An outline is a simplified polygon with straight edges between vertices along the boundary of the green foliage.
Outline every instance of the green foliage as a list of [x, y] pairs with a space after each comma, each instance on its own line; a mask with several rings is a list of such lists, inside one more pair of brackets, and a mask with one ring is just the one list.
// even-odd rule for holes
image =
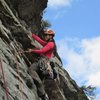
[[51, 27], [51, 23], [47, 20], [42, 20], [41, 25], [42, 28], [45, 29]]
[[81, 88], [90, 99], [93, 100], [95, 99], [95, 93], [96, 87], [94, 87], [90, 85], [88, 86], [82, 86]]

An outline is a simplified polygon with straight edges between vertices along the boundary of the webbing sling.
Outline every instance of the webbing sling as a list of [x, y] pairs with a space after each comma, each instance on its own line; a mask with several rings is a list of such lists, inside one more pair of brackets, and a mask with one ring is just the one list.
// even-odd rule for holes
[[7, 100], [9, 100], [8, 89], [7, 88], [6, 81], [4, 73], [2, 60], [0, 57], [0, 65], [1, 73], [3, 77], [3, 80], [4, 84], [3, 82], [6, 94], [6, 96]]

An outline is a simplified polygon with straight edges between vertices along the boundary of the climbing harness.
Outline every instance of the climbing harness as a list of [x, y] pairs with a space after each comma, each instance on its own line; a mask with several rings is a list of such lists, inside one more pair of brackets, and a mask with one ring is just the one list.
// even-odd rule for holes
[[38, 65], [39, 69], [42, 73], [42, 75], [46, 76], [43, 78], [53, 79], [53, 71], [50, 65], [49, 59], [47, 57], [43, 56], [41, 56], [38, 61]]
[[2, 60], [0, 57], [0, 67], [3, 79], [5, 91], [6, 93], [7, 100], [9, 100], [8, 89], [7, 88], [6, 81], [4, 73]]

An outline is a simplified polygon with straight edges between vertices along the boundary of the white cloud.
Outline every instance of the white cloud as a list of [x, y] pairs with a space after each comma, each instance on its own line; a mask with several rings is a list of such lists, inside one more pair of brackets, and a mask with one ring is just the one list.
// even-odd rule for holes
[[83, 51], [85, 56], [88, 60], [88, 62], [91, 67], [95, 67], [95, 71], [96, 69], [97, 71], [100, 66], [100, 37], [97, 38], [89, 40], [83, 40], [82, 45], [84, 49], [84, 51]]
[[77, 39], [65, 39], [58, 42], [57, 41], [58, 45], [58, 49], [59, 55], [60, 55], [63, 60], [64, 58], [64, 66], [68, 72], [69, 72], [73, 79], [74, 78], [80, 86], [81, 85], [85, 82], [85, 84], [93, 85], [99, 87], [100, 87], [100, 83], [99, 79], [100, 75], [100, 60], [99, 62], [100, 58], [100, 37], [96, 37], [98, 38], [89, 39], [85, 39], [81, 40]]
[[54, 8], [66, 6], [69, 6], [72, 0], [48, 0], [48, 4], [49, 6]]
[[54, 18], [54, 20], [61, 18], [64, 18], [62, 17], [66, 14], [66, 10], [60, 11], [60, 10], [56, 12], [56, 16], [55, 14], [53, 18]]
[[93, 86], [95, 86], [100, 87], [100, 69], [99, 72], [95, 73], [96, 74], [92, 73], [94, 74], [88, 76], [88, 81], [87, 85], [91, 84], [92, 82]]

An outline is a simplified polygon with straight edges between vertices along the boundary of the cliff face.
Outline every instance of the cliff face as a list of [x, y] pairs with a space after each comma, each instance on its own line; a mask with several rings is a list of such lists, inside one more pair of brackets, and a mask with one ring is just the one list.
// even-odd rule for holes
[[[37, 55], [33, 55], [25, 53], [20, 54], [19, 51], [24, 51], [28, 48], [34, 48], [31, 43], [31, 42], [35, 44], [35, 45], [39, 47], [40, 45], [31, 39], [30, 32], [33, 32], [37, 34], [41, 34], [42, 30], [41, 29], [41, 21], [43, 13], [43, 11], [47, 6], [47, 0], [0, 0], [0, 100], [41, 100], [38, 95], [37, 92], [37, 88], [38, 88], [32, 79], [28, 72], [29, 65], [30, 66], [33, 62], [33, 58]], [[67, 72], [67, 71], [63, 69], [61, 63], [58, 59], [59, 58], [55, 57], [54, 60], [55, 61], [56, 69], [58, 72], [58, 77], [56, 81], [52, 80], [44, 80], [43, 82], [40, 80], [42, 82], [45, 91], [50, 100], [88, 100], [86, 96], [82, 90], [78, 87], [74, 80], [73, 81]], [[8, 97], [10, 99], [5, 99]]]

